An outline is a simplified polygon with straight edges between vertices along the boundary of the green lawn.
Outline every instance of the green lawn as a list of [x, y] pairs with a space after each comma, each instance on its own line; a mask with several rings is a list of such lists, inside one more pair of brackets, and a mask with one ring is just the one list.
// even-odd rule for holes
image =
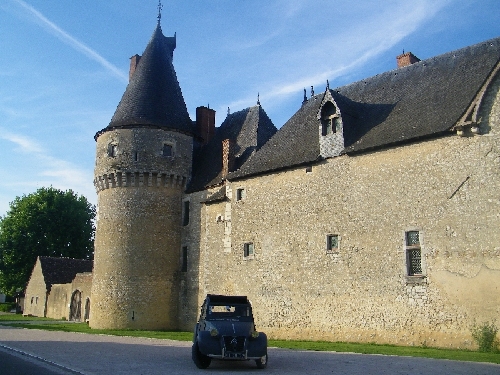
[[[269, 346], [273, 347], [302, 350], [345, 352], [368, 354], [375, 354], [405, 356], [422, 357], [441, 359], [481, 362], [488, 362], [500, 364], [500, 353], [483, 353], [474, 351], [442, 349], [426, 347], [413, 347], [386, 345], [355, 343], [303, 341], [273, 340], [269, 340]], [[119, 336], [128, 336], [175, 340], [182, 341], [192, 341], [192, 332], [168, 331], [111, 330], [90, 329], [86, 323], [73, 323], [61, 322], [55, 325], [53, 321], [49, 324], [43, 322], [43, 318], [29, 317], [24, 317], [12, 314], [13, 315], [0, 315], [0, 323], [7, 324], [13, 326], [31, 329], [39, 329], [56, 331], [77, 332], [91, 334], [103, 334]], [[20, 320], [30, 320], [32, 323], [14, 323]]]

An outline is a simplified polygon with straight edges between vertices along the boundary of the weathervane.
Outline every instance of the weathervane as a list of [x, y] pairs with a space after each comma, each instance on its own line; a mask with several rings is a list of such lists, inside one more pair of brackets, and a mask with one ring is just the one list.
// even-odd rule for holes
[[161, 12], [163, 8], [163, 5], [161, 4], [161, 0], [159, 0], [158, 7], [158, 17], [157, 15], [158, 20], [158, 24], [160, 24], [161, 18]]

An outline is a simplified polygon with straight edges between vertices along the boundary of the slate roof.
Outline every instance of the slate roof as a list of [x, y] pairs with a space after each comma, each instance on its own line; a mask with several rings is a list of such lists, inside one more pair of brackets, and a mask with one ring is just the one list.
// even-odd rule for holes
[[[345, 153], [356, 153], [442, 135], [448, 133], [465, 112], [500, 59], [500, 37], [468, 47], [415, 63], [409, 66], [380, 74], [330, 91], [340, 110], [343, 123]], [[309, 163], [320, 159], [319, 138], [319, 129], [320, 123], [317, 117], [324, 92], [309, 99], [275, 135], [238, 170], [228, 175], [228, 180]]]
[[193, 128], [173, 65], [173, 51], [176, 45], [176, 37], [164, 37], [159, 23], [158, 23], [120, 102], [109, 125], [105, 130], [117, 127], [126, 127], [149, 126], [173, 129], [189, 133], [193, 133]]
[[264, 145], [276, 132], [276, 128], [260, 104], [252, 107], [236, 112], [229, 114], [221, 125], [215, 129], [215, 133], [211, 140], [194, 155], [192, 179], [188, 187], [188, 192], [197, 191], [209, 186], [215, 186], [223, 181], [222, 174], [222, 141], [226, 139], [234, 140], [236, 149], [235, 154], [236, 158], [234, 168], [237, 169], [247, 160], [250, 155]]
[[75, 277], [77, 273], [92, 272], [93, 266], [93, 261], [87, 260], [68, 258], [63, 258], [40, 256], [40, 260], [42, 271], [47, 288], [48, 291], [53, 284], [64, 284], [71, 283]]

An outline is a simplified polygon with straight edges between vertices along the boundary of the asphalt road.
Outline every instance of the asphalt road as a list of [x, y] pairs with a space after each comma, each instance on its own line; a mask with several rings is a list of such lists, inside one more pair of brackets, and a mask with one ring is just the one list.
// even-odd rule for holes
[[[45, 375], [66, 374], [139, 374], [144, 375], [169, 374], [247, 374], [263, 373], [268, 374], [338, 374], [367, 375], [396, 374], [427, 375], [431, 374], [448, 375], [500, 375], [500, 365], [419, 358], [322, 352], [297, 351], [269, 348], [269, 363], [266, 370], [258, 370], [253, 362], [229, 362], [213, 361], [211, 366], [206, 370], [197, 369], [191, 359], [191, 343], [166, 340], [126, 337], [120, 337], [22, 329], [0, 326], [0, 374], [4, 375], [17, 374], [41, 374]], [[30, 367], [23, 373], [23, 365]]]

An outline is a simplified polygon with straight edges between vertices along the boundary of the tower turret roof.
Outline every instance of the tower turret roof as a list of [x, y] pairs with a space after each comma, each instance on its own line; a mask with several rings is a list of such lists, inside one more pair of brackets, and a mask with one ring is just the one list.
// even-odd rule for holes
[[173, 65], [173, 52], [176, 46], [176, 37], [164, 37], [159, 22], [132, 76], [124, 94], [107, 128], [149, 126], [162, 127], [192, 133], [193, 128]]

